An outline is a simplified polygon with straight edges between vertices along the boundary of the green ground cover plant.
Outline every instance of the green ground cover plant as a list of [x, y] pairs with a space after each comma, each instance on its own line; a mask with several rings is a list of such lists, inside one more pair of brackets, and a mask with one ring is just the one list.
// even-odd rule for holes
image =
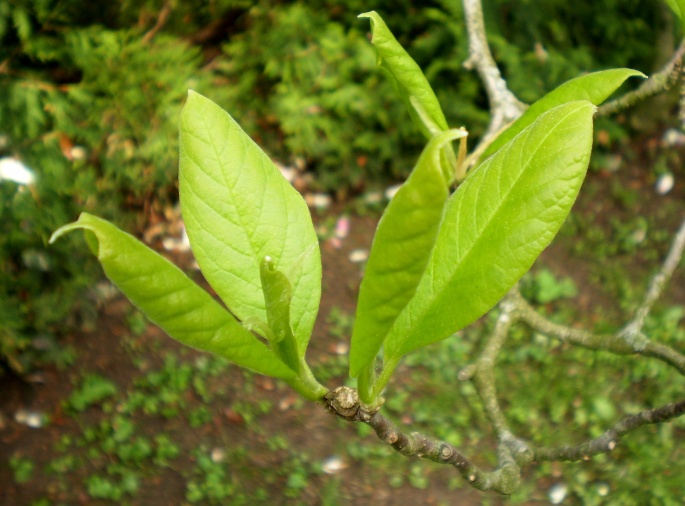
[[[87, 213], [56, 231], [50, 241], [74, 230], [84, 229], [88, 246], [98, 258], [110, 280], [157, 325], [186, 345], [224, 357], [237, 365], [284, 381], [308, 400], [321, 403], [344, 420], [368, 424], [380, 439], [406, 456], [417, 456], [455, 467], [471, 486], [510, 495], [520, 487], [521, 470], [535, 462], [585, 460], [614, 450], [623, 436], [644, 425], [669, 421], [685, 413], [685, 402], [672, 402], [625, 417], [601, 434], [575, 446], [545, 447], [545, 442], [519, 437], [517, 412], [505, 417], [496, 395], [494, 366], [502, 344], [517, 320], [568, 343], [623, 355], [645, 355], [659, 359], [683, 374], [685, 357], [667, 345], [648, 339], [646, 319], [685, 250], [685, 232], [682, 227], [659, 274], [655, 277], [633, 320], [615, 334], [597, 335], [557, 325], [535, 311], [519, 294], [516, 284], [555, 236], [571, 210], [588, 168], [593, 138], [593, 119], [598, 107], [629, 77], [644, 75], [634, 70], [618, 69], [588, 74], [569, 81], [524, 110], [497, 73], [485, 71], [492, 63], [484, 39], [479, 2], [464, 2], [470, 18], [472, 58], [490, 94], [493, 118], [481, 144], [467, 157], [465, 128], [449, 129], [436, 95], [421, 71], [375, 11], [361, 15], [369, 19], [380, 66], [393, 82], [417, 130], [428, 140], [409, 177], [387, 207], [377, 228], [360, 293], [352, 334], [349, 371], [357, 386], [328, 389], [313, 376], [305, 355], [319, 305], [321, 268], [318, 240], [305, 202], [270, 160], [228, 113], [206, 97], [190, 91], [180, 119], [180, 192], [182, 212], [195, 257], [206, 279], [225, 305], [226, 309], [163, 257], [107, 221]], [[385, 400], [382, 394], [400, 361], [407, 355], [451, 337], [486, 313], [501, 300], [498, 316], [477, 359], [458, 374], [462, 380], [471, 380], [499, 440], [495, 470], [484, 471], [452, 445], [417, 432], [406, 434], [381, 413]], [[577, 408], [575, 423], [612, 422], [617, 412], [610, 398], [595, 397], [590, 401], [593, 418]], [[293, 491], [304, 486], [305, 466], [287, 479]], [[417, 489], [426, 486], [420, 471], [412, 469], [410, 480]], [[456, 153], [450, 144], [459, 139]]]

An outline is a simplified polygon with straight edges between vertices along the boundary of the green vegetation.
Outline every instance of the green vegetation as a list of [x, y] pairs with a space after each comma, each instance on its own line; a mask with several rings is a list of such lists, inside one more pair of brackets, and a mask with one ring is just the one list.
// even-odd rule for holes
[[[25, 119], [0, 132], [1, 148], [36, 171], [35, 183], [0, 181], [0, 215], [9, 233], [0, 236], [0, 251], [8, 259], [0, 269], [0, 358], [22, 375], [46, 358], [64, 367], [78, 358], [55, 339], [72, 325], [86, 325], [92, 316], [95, 272], [73, 241], [46, 250], [48, 231], [84, 208], [79, 220], [56, 231], [52, 239], [79, 228], [110, 279], [154, 322], [182, 343], [216, 354], [200, 357], [159, 348], [139, 356], [147, 324], [142, 312], [130, 311], [125, 317], [132, 334], [121, 343], [139, 371], [123, 383], [99, 368], [73, 375], [73, 392], [54, 413], [40, 415], [44, 422], [76, 425], [81, 429], [53, 444], [49, 459], [10, 451], [8, 468], [18, 490], [50, 478], [38, 505], [89, 499], [122, 504], [147, 500], [148, 487], [178, 476], [168, 497], [194, 504], [268, 504], [276, 495], [296, 504], [359, 497], [324, 462], [353, 463], [362, 485], [382, 484], [411, 491], [450, 490], [466, 485], [441, 468], [400, 458], [373, 438], [375, 409], [481, 459], [478, 465], [503, 472], [486, 484], [476, 466], [457, 469], [480, 489], [513, 492], [506, 456], [509, 430], [538, 449], [551, 442], [572, 445], [600, 436], [625, 414], [662, 406], [679, 398], [684, 383], [662, 364], [579, 349], [520, 324], [512, 328], [492, 379], [479, 378], [495, 329], [509, 318], [507, 303], [468, 329], [524, 275], [561, 226], [563, 237], [587, 236], [568, 247], [569, 257], [591, 255], [587, 278], [616, 303], [610, 314], [588, 305], [584, 285], [541, 263], [520, 281], [521, 291], [549, 321], [614, 333], [641, 300], [648, 271], [640, 266], [632, 278], [624, 268], [646, 260], [656, 267], [673, 235], [667, 209], [638, 213], [648, 175], [637, 185], [618, 176], [602, 187], [617, 213], [575, 211], [563, 227], [589, 163], [593, 113], [634, 71], [623, 69], [585, 74], [544, 95], [490, 146], [454, 194], [450, 185], [465, 178], [465, 128], [449, 128], [456, 120], [467, 122], [472, 139], [485, 131], [483, 95], [472, 74], [454, 74], [467, 55], [462, 15], [456, 3], [434, 2], [399, 18], [396, 6], [386, 20], [399, 29], [394, 36], [376, 12], [367, 13], [378, 62], [391, 79], [379, 80], [365, 33], [344, 10], [329, 4], [214, 2], [194, 10], [173, 3], [109, 6], [82, 23], [77, 1], [0, 7], [0, 38], [12, 49], [0, 63], [0, 79], [11, 92], [0, 99], [0, 120], [23, 112]], [[267, 156], [217, 104], [227, 107], [272, 156], [305, 167], [316, 176], [309, 186], [346, 196], [413, 170], [386, 210], [373, 243], [355, 317], [336, 306], [325, 316], [329, 335], [339, 341], [351, 335], [350, 357], [342, 347], [306, 353], [319, 305], [321, 270], [318, 236], [304, 202]], [[484, 2], [492, 14], [491, 43], [517, 96], [532, 101], [565, 79], [617, 55], [642, 64], [667, 53], [669, 25], [645, 26], [644, 19], [666, 19], [659, 9], [604, 35], [603, 43], [639, 38], [629, 49], [619, 45], [612, 52], [590, 51], [592, 36], [569, 41], [577, 17], [562, 27], [548, 21], [565, 10], [542, 1], [531, 18], [506, 17], [509, 1]], [[543, 497], [552, 479], [577, 503], [677, 504], [681, 482], [668, 464], [681, 459], [682, 418], [632, 433], [611, 456], [599, 455], [585, 465], [542, 462], [510, 498], [513, 504]], [[176, 202], [175, 147], [181, 148], [180, 205], [197, 260], [214, 292], [207, 292], [160, 255], [89, 210], [138, 232]], [[358, 425], [339, 423], [337, 455], [324, 460], [292, 428], [309, 421], [312, 412], [285, 385]], [[667, 302], [653, 309], [640, 328], [652, 341], [677, 348], [683, 337], [683, 308]], [[327, 387], [345, 383], [359, 389], [358, 412], [348, 416]], [[498, 421], [482, 384], [497, 386], [506, 421]], [[180, 143], [173, 132], [186, 86], [202, 91], [217, 102], [192, 92], [181, 114]], [[655, 175], [679, 166], [678, 155], [656, 154]], [[627, 139], [624, 125], [601, 123], [600, 138]], [[604, 10], [637, 10], [633, 2], [609, 2]], [[603, 151], [591, 167], [599, 172], [612, 155]], [[448, 78], [452, 88], [435, 94], [430, 85]], [[586, 312], [562, 309], [574, 297]], [[527, 39], [552, 41], [519, 51]], [[626, 333], [631, 353], [644, 350]], [[272, 378], [230, 367], [224, 359]], [[652, 34], [662, 42], [655, 51], [647, 41]], [[421, 154], [418, 131], [428, 140]]]
[[[436, 90], [449, 124], [469, 124], [472, 139], [479, 137], [488, 119], [483, 93], [474, 74], [462, 72], [468, 54], [460, 2], [434, 1], [417, 7], [408, 2], [347, 2], [344, 7], [329, 1], [315, 3], [226, 0], [196, 3], [171, 3], [169, 11], [160, 2], [116, 3], [104, 7], [82, 0], [36, 2], [11, 2], [0, 7], [0, 84], [7, 91], [0, 96], [0, 155], [17, 157], [37, 175], [31, 192], [8, 180], [0, 180], [0, 257], [5, 259], [0, 270], [0, 358], [15, 371], [25, 373], [45, 360], [68, 366], [74, 355], [57, 341], [69, 328], [92, 321], [96, 267], [70, 240], [50, 249], [45, 246], [51, 231], [83, 210], [96, 212], [138, 231], [175, 199], [176, 121], [188, 87], [204, 92], [241, 119], [244, 128], [268, 148], [268, 152], [286, 163], [301, 160], [316, 174], [315, 186], [344, 195], [389, 178], [405, 178], [422, 146], [388, 82], [377, 74], [372, 48], [366, 39], [367, 25], [355, 17], [370, 7], [384, 14], [396, 37], [423, 69]], [[491, 41], [512, 87], [524, 100], [533, 101], [558, 84], [582, 72], [619, 65], [648, 70], [664, 50], [656, 43], [667, 28], [658, 0], [570, 4], [548, 1], [535, 2], [535, 8], [514, 8], [510, 1], [498, 0], [484, 4]]]

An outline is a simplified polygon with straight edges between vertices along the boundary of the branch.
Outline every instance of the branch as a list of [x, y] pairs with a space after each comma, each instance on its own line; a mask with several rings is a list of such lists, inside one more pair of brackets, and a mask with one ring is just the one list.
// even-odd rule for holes
[[501, 312], [498, 318], [495, 328], [488, 338], [485, 347], [477, 360], [473, 374], [473, 381], [484, 408], [485, 412], [496, 431], [499, 438], [505, 438], [510, 434], [510, 430], [498, 402], [495, 381], [494, 367], [501, 348], [509, 334], [509, 330], [516, 321], [514, 313], [516, 308], [512, 301], [507, 298], [500, 303]]
[[640, 101], [670, 89], [677, 81], [680, 75], [682, 68], [683, 58], [685, 55], [685, 39], [680, 45], [669, 62], [665, 65], [663, 69], [652, 75], [635, 90], [607, 103], [601, 105], [598, 109], [597, 114], [603, 116], [610, 115], [632, 106]]
[[536, 461], [571, 461], [588, 460], [595, 455], [612, 452], [623, 436], [632, 431], [646, 425], [666, 422], [685, 414], [685, 400], [675, 403], [670, 403], [658, 408], [643, 411], [635, 415], [625, 417], [613, 427], [607, 431], [601, 436], [590, 441], [574, 446], [564, 446], [556, 448], [538, 448], [533, 450]]
[[434, 439], [418, 432], [407, 434], [399, 430], [394, 423], [376, 410], [368, 411], [360, 404], [357, 391], [348, 387], [339, 387], [327, 393], [325, 398], [331, 412], [349, 421], [365, 423], [370, 426], [381, 440], [406, 457], [419, 457], [438, 463], [453, 466], [473, 487], [483, 491], [494, 491], [507, 496], [517, 489], [520, 481], [520, 469], [511, 454], [505, 449], [498, 450], [499, 464], [498, 468], [490, 472], [484, 471], [473, 463], [458, 450], [448, 443]]
[[685, 220], [683, 220], [678, 231], [675, 236], [668, 254], [659, 271], [652, 279], [643, 301], [635, 311], [635, 315], [632, 321], [628, 323], [622, 332], [622, 334], [629, 343], [633, 341], [636, 336], [641, 336], [644, 323], [655, 302], [661, 295], [676, 268], [677, 268], [685, 250]]
[[171, 14], [172, 8], [171, 2], [167, 1], [164, 4], [158, 15], [155, 25], [143, 36], [143, 42], [146, 43], [150, 42], [154, 37], [163, 27], [166, 23], [170, 14]]
[[469, 69], [475, 69], [484, 85], [488, 96], [491, 114], [491, 121], [481, 143], [487, 144], [504, 128], [522, 114], [526, 107], [508, 88], [506, 82], [502, 77], [489, 49], [486, 36], [481, 1], [479, 0], [463, 0], [464, 11], [469, 41], [469, 57], [463, 66]]
[[666, 345], [651, 342], [645, 337], [644, 343], [637, 347], [625, 339], [620, 332], [613, 334], [594, 334], [590, 332], [554, 323], [542, 316], [516, 291], [512, 296], [516, 301], [517, 308], [520, 313], [520, 318], [532, 328], [546, 335], [552, 336], [564, 342], [591, 350], [610, 352], [617, 355], [643, 355], [658, 359], [676, 369], [681, 375], [685, 376], [685, 356]]
[[614, 334], [599, 335], [551, 322], [539, 314], [525, 300], [515, 287], [510, 294], [511, 299], [518, 309], [521, 319], [533, 328], [545, 334], [554, 336], [565, 342], [593, 350], [604, 350], [620, 355], [629, 355], [640, 354], [658, 359], [676, 369], [680, 374], [685, 376], [685, 356], [666, 345], [651, 342], [642, 330], [646, 318], [656, 301], [661, 295], [673, 273], [678, 266], [685, 250], [685, 219], [674, 237], [668, 253], [660, 269], [652, 279], [642, 302], [635, 312], [635, 316], [618, 332]]

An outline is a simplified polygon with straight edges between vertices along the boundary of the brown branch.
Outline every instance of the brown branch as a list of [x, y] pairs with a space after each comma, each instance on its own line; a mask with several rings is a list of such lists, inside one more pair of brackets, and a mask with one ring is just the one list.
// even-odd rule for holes
[[635, 415], [625, 417], [613, 427], [607, 431], [603, 435], [592, 440], [575, 446], [565, 446], [554, 448], [537, 448], [532, 450], [536, 461], [572, 461], [587, 460], [596, 455], [612, 452], [623, 437], [630, 432], [649, 424], [664, 423], [685, 414], [685, 400], [675, 403], [670, 403], [658, 408], [643, 411]]
[[368, 411], [360, 404], [357, 391], [348, 387], [339, 387], [327, 393], [325, 399], [331, 412], [349, 421], [366, 423], [374, 430], [378, 438], [406, 457], [418, 457], [442, 464], [450, 465], [459, 471], [466, 481], [475, 488], [484, 491], [494, 491], [507, 496], [517, 489], [520, 479], [520, 470], [515, 460], [506, 448], [502, 448], [498, 451], [499, 467], [491, 472], [484, 471], [472, 462], [458, 450], [448, 443], [434, 439], [418, 432], [404, 433], [389, 419], [377, 411]]
[[164, 4], [158, 15], [157, 19], [154, 26], [144, 35], [142, 39], [144, 43], [149, 43], [162, 28], [163, 28], [167, 21], [172, 10], [172, 6], [170, 1], [164, 2]]

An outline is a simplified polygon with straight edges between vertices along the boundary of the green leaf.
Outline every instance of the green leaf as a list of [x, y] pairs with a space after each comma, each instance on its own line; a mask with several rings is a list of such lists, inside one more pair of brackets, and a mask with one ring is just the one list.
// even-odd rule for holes
[[533, 123], [540, 115], [553, 108], [566, 103], [579, 100], [586, 100], [597, 106], [603, 102], [627, 79], [634, 76], [647, 77], [642, 73], [635, 70], [622, 68], [596, 72], [581, 76], [568, 81], [555, 89], [530, 106], [521, 117], [520, 117], [505, 130], [490, 144], [481, 157], [484, 160], [495, 152], [521, 132], [525, 128]]
[[685, 31], [685, 0], [666, 0], [667, 3], [672, 10], [681, 21], [681, 26]]
[[487, 311], [518, 281], [556, 234], [576, 198], [588, 166], [592, 142], [592, 116], [596, 107], [586, 101], [577, 101], [557, 107], [543, 114], [517, 137], [477, 168], [448, 200], [443, 221], [427, 268], [412, 299], [396, 320], [384, 346], [385, 360], [391, 363], [410, 351], [445, 338], [474, 321]]
[[454, 139], [465, 136], [466, 132], [459, 130], [450, 130], [434, 136], [423, 151], [412, 173], [390, 202], [379, 223], [372, 246], [364, 278], [361, 285], [353, 334], [350, 358], [350, 373], [352, 377], [358, 376], [361, 370], [374, 360], [395, 319], [413, 296], [426, 267], [435, 241], [449, 191], [440, 167], [440, 155], [443, 146]]
[[[377, 52], [377, 62], [379, 67], [386, 72], [397, 89], [414, 122], [428, 140], [438, 132], [448, 130], [448, 125], [438, 100], [428, 81], [418, 65], [398, 42], [378, 13], [372, 11], [358, 16], [370, 19], [372, 34], [372, 40]], [[444, 149], [442, 165], [443, 173], [451, 182], [454, 176], [456, 161], [451, 145], [446, 145]]]
[[283, 361], [295, 372], [299, 373], [299, 356], [297, 348], [297, 343], [290, 327], [290, 305], [292, 297], [292, 289], [285, 275], [276, 269], [271, 258], [267, 256], [262, 261], [260, 267], [260, 275], [264, 293], [269, 330], [269, 340], [272, 344], [272, 348]]
[[183, 217], [196, 259], [208, 281], [230, 309], [240, 320], [266, 322], [268, 318], [260, 274], [260, 263], [265, 256], [271, 256], [276, 269], [286, 276], [292, 288], [290, 321], [301, 356], [305, 352], [319, 305], [321, 286], [321, 264], [317, 238], [307, 206], [301, 196], [284, 178], [269, 158], [225, 111], [208, 99], [191, 91], [180, 118], [180, 196]]
[[57, 230], [50, 239], [51, 243], [64, 234], [72, 230], [81, 229], [92, 233], [90, 244], [102, 265], [108, 278], [152, 321], [159, 326], [171, 337], [186, 345], [221, 356], [237, 364], [263, 374], [285, 379], [294, 377], [293, 371], [280, 361], [268, 347], [246, 329], [229, 313], [205, 291], [188, 278], [181, 270], [129, 234], [123, 232], [109, 222], [83, 212], [78, 221], [64, 226]]

